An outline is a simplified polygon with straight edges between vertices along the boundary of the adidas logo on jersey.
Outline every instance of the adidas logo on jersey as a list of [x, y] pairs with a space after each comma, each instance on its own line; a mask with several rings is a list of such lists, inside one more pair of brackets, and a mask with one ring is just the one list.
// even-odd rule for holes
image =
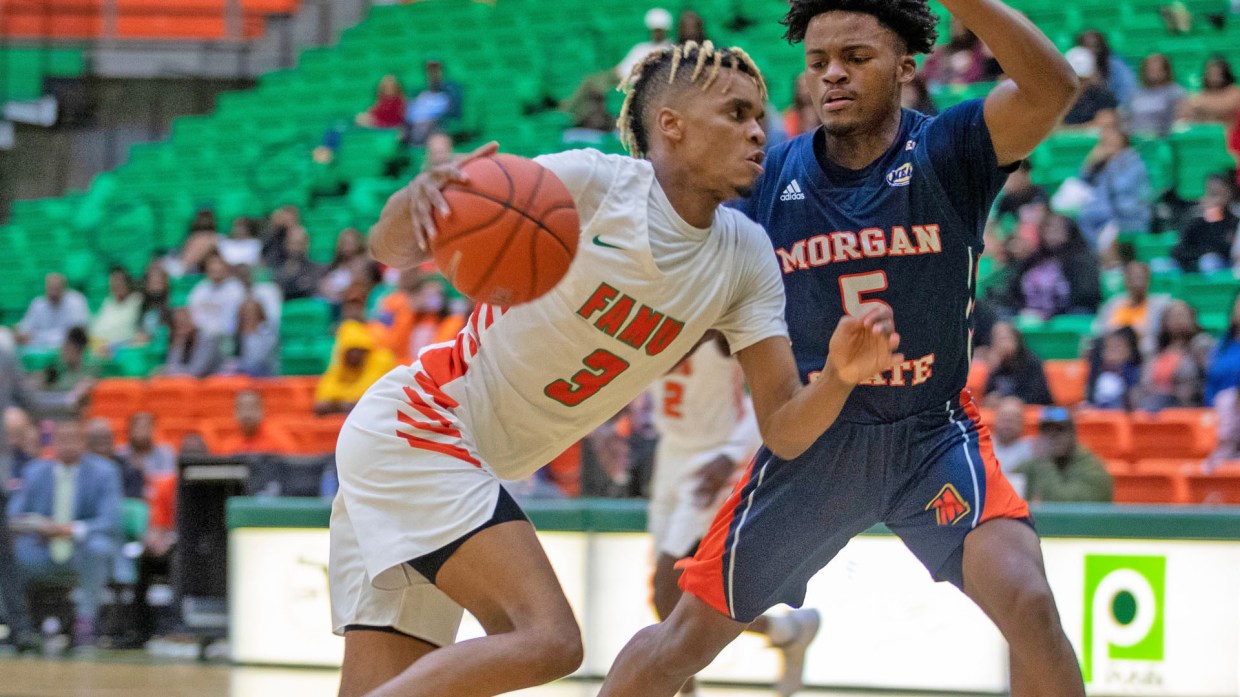
[[796, 200], [805, 200], [806, 198], [800, 187], [798, 182], [794, 179], [784, 190], [780, 196], [780, 200], [786, 202]]
[[889, 185], [893, 187], [907, 186], [910, 183], [913, 169], [912, 163], [906, 163], [886, 174], [886, 180]]

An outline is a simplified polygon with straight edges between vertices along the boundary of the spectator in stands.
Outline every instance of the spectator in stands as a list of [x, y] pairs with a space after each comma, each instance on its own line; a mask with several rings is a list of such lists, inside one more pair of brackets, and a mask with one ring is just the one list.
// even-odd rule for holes
[[377, 87], [375, 101], [366, 112], [357, 115], [356, 120], [357, 124], [364, 127], [388, 129], [401, 127], [405, 123], [406, 103], [403, 88], [395, 75], [388, 74], [381, 79]]
[[1223, 56], [1214, 56], [1206, 62], [1203, 72], [1201, 92], [1189, 96], [1181, 102], [1179, 116], [1186, 121], [1200, 123], [1219, 123], [1229, 127], [1240, 117], [1240, 86], [1237, 85], [1232, 67], [1229, 61]]
[[1090, 373], [1087, 384], [1087, 402], [1095, 408], [1131, 411], [1139, 400], [1138, 392], [1141, 379], [1142, 362], [1136, 333], [1132, 327], [1123, 327], [1107, 333], [1102, 339], [1097, 358], [1091, 362]]
[[197, 211], [189, 226], [189, 233], [206, 232], [215, 233], [218, 228], [214, 211], [208, 208], [202, 208]]
[[1101, 301], [1098, 262], [1075, 221], [1062, 215], [1053, 214], [1046, 217], [1038, 228], [1038, 246], [1030, 256], [1017, 265], [1013, 275], [1009, 297], [1022, 311], [1047, 319], [1060, 314], [1093, 314]]
[[309, 237], [304, 227], [297, 225], [288, 230], [285, 236], [283, 261], [273, 269], [273, 279], [279, 287], [285, 300], [289, 300], [313, 297], [316, 293], [325, 271], [325, 266], [312, 261], [308, 256]]
[[[181, 247], [179, 255], [174, 253], [165, 259], [165, 267], [173, 277], [203, 273], [207, 258], [218, 251], [219, 234], [215, 222], [214, 214], [207, 211], [210, 215], [209, 219], [211, 227], [200, 227], [206, 223], [195, 222], [190, 233]], [[202, 217], [204, 212], [200, 212], [198, 216]]]
[[992, 60], [989, 51], [977, 36], [960, 22], [953, 18], [950, 24], [950, 37], [948, 43], [939, 45], [925, 61], [921, 72], [928, 84], [932, 86], [963, 85], [993, 80], [996, 76], [989, 65]]
[[267, 320], [263, 304], [252, 298], [243, 302], [239, 310], [238, 328], [234, 343], [236, 355], [227, 365], [226, 372], [243, 374], [252, 377], [270, 377], [278, 374], [279, 344], [279, 333], [277, 328]]
[[10, 525], [18, 535], [15, 546], [17, 560], [26, 577], [33, 580], [75, 573], [77, 581], [76, 620], [73, 628], [74, 644], [86, 647], [94, 643], [100, 596], [105, 587], [121, 530], [121, 486], [119, 473], [113, 464], [86, 452], [82, 424], [75, 419], [57, 424], [54, 437], [55, 457], [36, 461], [26, 467], [21, 488], [9, 504]]
[[13, 489], [14, 483], [19, 484], [25, 467], [40, 455], [39, 431], [26, 411], [16, 406], [8, 406], [3, 413], [3, 425], [7, 438], [7, 450], [10, 467], [7, 478], [0, 482], [0, 488]]
[[98, 367], [87, 362], [89, 340], [85, 331], [81, 326], [70, 329], [61, 347], [58, 361], [46, 367], [43, 372], [39, 401], [46, 408], [75, 412], [86, 403], [98, 377]]
[[1099, 140], [1087, 156], [1079, 177], [1090, 189], [1090, 195], [1079, 211], [1078, 220], [1087, 239], [1099, 250], [1109, 249], [1119, 233], [1148, 232], [1152, 215], [1149, 174], [1139, 154], [1132, 146], [1130, 136], [1113, 123], [1101, 127]]
[[1033, 502], [1110, 502], [1113, 498], [1113, 479], [1098, 458], [1077, 442], [1075, 426], [1070, 413], [1062, 407], [1048, 407], [1042, 410], [1039, 425], [1042, 455], [1018, 467], [1016, 471], [1026, 477], [1026, 498]]
[[1120, 105], [1128, 106], [1137, 90], [1137, 77], [1125, 61], [1119, 56], [1113, 53], [1104, 34], [1096, 30], [1086, 30], [1077, 36], [1076, 45], [1090, 50], [1093, 55], [1100, 80], [1114, 96]]
[[86, 452], [109, 462], [115, 467], [121, 478], [122, 497], [139, 499], [143, 497], [145, 484], [142, 472], [131, 467], [129, 462], [119, 455], [116, 449], [115, 438], [110, 422], [104, 418], [98, 417], [87, 420], [84, 427]]
[[135, 336], [135, 343], [146, 344], [153, 340], [158, 333], [161, 327], [171, 327], [172, 313], [170, 302], [170, 278], [167, 271], [157, 262], [152, 261], [147, 267], [145, 272], [139, 309], [138, 330]]
[[449, 340], [464, 326], [464, 318], [458, 313], [451, 312], [442, 280], [436, 276], [425, 276], [415, 268], [402, 272], [396, 290], [380, 301], [376, 321], [387, 329], [382, 345], [390, 351], [399, 363], [408, 363], [424, 346]]
[[650, 33], [649, 40], [635, 44], [618, 64], [615, 69], [615, 75], [622, 82], [628, 78], [633, 68], [652, 52], [669, 45], [667, 34], [672, 25], [672, 16], [667, 10], [660, 8], [653, 8], [646, 13], [644, 19], [645, 26]]
[[996, 405], [1001, 398], [1014, 396], [1029, 404], [1048, 405], [1053, 402], [1041, 360], [1028, 349], [1020, 332], [1009, 323], [997, 322], [991, 331], [991, 348], [989, 354], [990, 368], [984, 392], [987, 403]]
[[248, 217], [242, 216], [235, 219], [230, 232], [229, 236], [220, 235], [217, 240], [217, 248], [221, 257], [231, 266], [256, 266], [260, 264], [261, 256], [261, 242], [259, 238], [258, 220]]
[[1232, 305], [1230, 321], [1228, 328], [1215, 347], [1210, 357], [1206, 375], [1205, 402], [1207, 406], [1217, 406], [1216, 401], [1222, 392], [1228, 392], [1234, 401], [1236, 388], [1240, 385], [1240, 295]]
[[17, 328], [17, 342], [30, 350], [41, 351], [53, 350], [61, 346], [70, 328], [85, 326], [90, 322], [90, 312], [84, 296], [76, 290], [68, 289], [65, 275], [58, 273], [50, 273], [45, 276], [45, 293], [31, 302]]
[[430, 134], [437, 130], [442, 130], [447, 123], [461, 116], [462, 104], [462, 89], [457, 83], [445, 80], [442, 61], [437, 58], [429, 58], [425, 63], [426, 86], [408, 101], [406, 109], [406, 120], [409, 142], [415, 145], [423, 145]]
[[1187, 96], [1187, 91], [1175, 82], [1171, 64], [1166, 54], [1156, 53], [1148, 56], [1141, 63], [1140, 78], [1141, 86], [1134, 94], [1128, 106], [1128, 126], [1133, 133], [1144, 135], [1167, 136], [1176, 118], [1180, 102]]
[[273, 453], [288, 453], [296, 451], [296, 444], [292, 436], [282, 428], [264, 420], [263, 397], [255, 390], [243, 390], [237, 394], [235, 401], [235, 419], [241, 431], [235, 436], [224, 440], [220, 445], [220, 451], [225, 454], [234, 455]]
[[372, 384], [398, 364], [390, 351], [378, 346], [370, 330], [362, 323], [349, 320], [341, 323], [337, 333], [331, 363], [316, 387], [314, 410], [319, 415], [349, 412]]
[[676, 43], [681, 44], [691, 41], [701, 43], [707, 40], [707, 36], [704, 18], [698, 13], [690, 9], [686, 9], [681, 11], [677, 19], [677, 34]]
[[343, 293], [355, 282], [363, 279], [367, 262], [366, 242], [360, 232], [354, 228], [346, 228], [338, 236], [334, 257], [319, 285], [319, 295], [334, 305], [341, 305]]
[[279, 268], [285, 260], [285, 240], [287, 232], [293, 228], [301, 226], [300, 213], [297, 207], [292, 205], [286, 205], [277, 209], [271, 215], [268, 228], [262, 238], [262, 254], [265, 266], [274, 269]]
[[1099, 334], [1126, 327], [1132, 328], [1141, 341], [1141, 355], [1152, 355], [1157, 348], [1157, 330], [1161, 323], [1161, 316], [1171, 299], [1169, 295], [1161, 294], [1149, 295], [1151, 272], [1148, 263], [1130, 260], [1123, 268], [1125, 293], [1111, 298], [1098, 312], [1095, 330]]
[[171, 446], [154, 442], [156, 418], [153, 413], [144, 411], [131, 414], [128, 420], [127, 442], [118, 448], [117, 453], [128, 461], [133, 469], [141, 473], [146, 481], [174, 477], [177, 473], [176, 455]]
[[1236, 245], [1240, 220], [1231, 209], [1236, 197], [1236, 186], [1228, 175], [1212, 174], [1206, 177], [1204, 194], [1189, 220], [1182, 228], [1179, 241], [1170, 253], [1182, 271], [1208, 273], [1221, 270], [1236, 262], [1240, 262], [1240, 249]]
[[184, 433], [178, 448], [178, 453], [182, 458], [190, 456], [197, 457], [202, 457], [210, 454], [203, 434], [199, 431], [190, 431]]
[[797, 76], [794, 82], [793, 103], [784, 114], [784, 129], [789, 138], [795, 137], [801, 134], [813, 131], [821, 124], [808, 86], [806, 73], [804, 71]]
[[242, 265], [234, 268], [233, 273], [240, 282], [245, 290], [245, 299], [252, 299], [259, 302], [264, 312], [264, 319], [266, 323], [278, 331], [281, 322], [284, 297], [280, 287], [270, 280], [271, 275], [265, 268], [256, 270], [251, 266]]
[[1034, 456], [1034, 439], [1025, 436], [1025, 404], [1019, 397], [1004, 397], [996, 404], [992, 430], [993, 437], [992, 441], [994, 453], [1003, 471], [1008, 474]]
[[921, 75], [917, 75], [902, 86], [902, 106], [927, 115], [937, 115], [938, 109], [931, 96], [925, 79]]
[[639, 485], [634, 479], [631, 467], [630, 426], [628, 418], [622, 413], [598, 427], [582, 440], [581, 495], [586, 497], [605, 498], [632, 498], [639, 495]]
[[137, 332], [143, 297], [133, 291], [131, 278], [123, 267], [113, 267], [108, 271], [109, 293], [90, 325], [90, 336], [93, 346], [98, 350], [107, 352], [133, 341]]
[[425, 148], [425, 157], [421, 170], [425, 172], [442, 165], [450, 164], [455, 157], [453, 137], [447, 133], [435, 132], [428, 137]]
[[162, 372], [166, 375], [183, 375], [200, 378], [213, 374], [221, 368], [223, 361], [223, 343], [226, 336], [219, 334], [209, 334], [197, 328], [193, 322], [190, 310], [184, 307], [174, 309], [166, 361]]
[[205, 261], [206, 277], [195, 285], [188, 298], [188, 305], [194, 325], [203, 336], [224, 337], [234, 335], [236, 328], [237, 312], [246, 294], [244, 285], [232, 275], [229, 266], [218, 254], [211, 254]]
[[1068, 50], [1065, 56], [1080, 79], [1081, 90], [1077, 100], [1063, 119], [1063, 126], [1071, 128], [1086, 128], [1095, 127], [1112, 118], [1119, 103], [1099, 75], [1094, 53], [1081, 45]]
[[1162, 315], [1157, 334], [1157, 353], [1145, 365], [1142, 378], [1142, 397], [1144, 409], [1155, 410], [1170, 407], [1199, 407], [1204, 405], [1204, 378], [1208, 361], [1214, 346], [1214, 339], [1199, 326], [1195, 309], [1182, 300], [1171, 300]]

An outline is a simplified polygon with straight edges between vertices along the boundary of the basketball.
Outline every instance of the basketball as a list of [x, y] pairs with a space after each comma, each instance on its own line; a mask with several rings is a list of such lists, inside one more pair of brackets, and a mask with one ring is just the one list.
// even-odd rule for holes
[[463, 168], [470, 182], [449, 184], [442, 190], [451, 212], [446, 218], [436, 209], [433, 214], [437, 233], [431, 245], [436, 264], [454, 287], [477, 302], [506, 306], [530, 302], [551, 290], [567, 272], [577, 250], [580, 223], [573, 199], [554, 173], [529, 159], [505, 153], [470, 161]]

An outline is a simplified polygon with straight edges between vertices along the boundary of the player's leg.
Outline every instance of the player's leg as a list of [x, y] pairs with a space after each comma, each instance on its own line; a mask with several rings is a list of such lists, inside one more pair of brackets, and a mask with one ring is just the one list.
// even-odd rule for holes
[[799, 608], [784, 614], [766, 614], [757, 618], [747, 630], [765, 636], [771, 647], [779, 651], [781, 660], [781, 673], [775, 684], [776, 695], [786, 697], [796, 694], [803, 686], [805, 656], [810, 645], [816, 637], [821, 627], [821, 613], [815, 608]]
[[354, 626], [345, 629], [345, 645], [339, 697], [363, 697], [403, 672], [412, 664], [438, 647], [424, 640], [409, 636], [387, 627], [377, 627], [373, 628]]

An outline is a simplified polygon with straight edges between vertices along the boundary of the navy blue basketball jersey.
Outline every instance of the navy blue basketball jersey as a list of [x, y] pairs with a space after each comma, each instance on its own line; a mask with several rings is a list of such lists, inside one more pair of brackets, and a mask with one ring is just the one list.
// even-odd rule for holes
[[902, 112], [899, 134], [888, 151], [863, 170], [847, 170], [826, 158], [821, 129], [770, 149], [764, 173], [749, 198], [733, 204], [767, 229], [782, 271], [787, 295], [786, 318], [802, 380], [810, 380], [825, 364], [830, 336], [844, 313], [860, 314], [875, 303], [891, 306], [906, 360], [900, 369], [886, 371], [856, 388], [839, 418], [854, 423], [889, 423], [956, 400], [966, 384], [971, 354], [971, 323], [977, 262], [983, 250], [982, 232], [990, 208], [1009, 171], [999, 168], [984, 118], [981, 99], [954, 106], [935, 118], [908, 109]]

